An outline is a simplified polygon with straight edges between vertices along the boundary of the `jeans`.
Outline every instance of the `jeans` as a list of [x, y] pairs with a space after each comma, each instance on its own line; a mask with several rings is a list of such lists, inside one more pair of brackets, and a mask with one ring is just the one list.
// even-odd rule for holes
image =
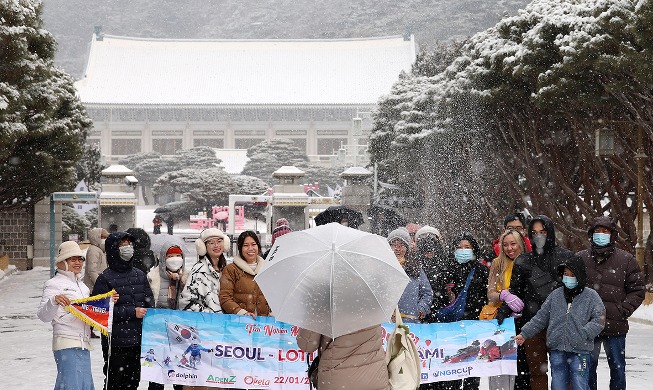
[[597, 372], [598, 359], [602, 344], [605, 351], [610, 371], [610, 379], [609, 390], [626, 390], [625, 359], [625, 335], [622, 336], [609, 336], [597, 337], [594, 341], [594, 349], [592, 353], [592, 362], [590, 374], [590, 389], [597, 390]]
[[90, 352], [88, 349], [74, 348], [68, 348], [57, 350], [53, 352], [57, 368], [57, 377], [54, 389], [87, 390], [94, 390], [94, 386], [91, 368], [91, 363]]
[[591, 353], [577, 353], [555, 350], [551, 350], [549, 358], [551, 369], [551, 390], [567, 390], [571, 384], [571, 390], [589, 390], [589, 376], [591, 361]]

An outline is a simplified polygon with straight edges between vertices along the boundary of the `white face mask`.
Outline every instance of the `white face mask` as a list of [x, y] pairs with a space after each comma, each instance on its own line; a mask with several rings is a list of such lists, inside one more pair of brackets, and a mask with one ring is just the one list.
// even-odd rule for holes
[[119, 248], [119, 251], [121, 259], [126, 262], [129, 262], [133, 256], [134, 252], [134, 248], [130, 245], [126, 245]]
[[183, 265], [184, 263], [184, 259], [180, 256], [175, 256], [173, 257], [168, 258], [165, 260], [166, 264], [166, 268], [174, 272], [178, 271]]

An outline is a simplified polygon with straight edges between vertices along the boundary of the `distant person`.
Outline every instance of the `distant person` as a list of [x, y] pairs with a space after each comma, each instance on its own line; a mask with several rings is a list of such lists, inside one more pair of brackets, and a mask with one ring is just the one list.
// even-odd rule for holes
[[588, 389], [594, 340], [604, 328], [605, 318], [605, 308], [599, 295], [595, 290], [586, 287], [586, 277], [584, 261], [578, 256], [574, 256], [558, 267], [558, 272], [562, 279], [563, 285], [552, 292], [532, 319], [525, 324], [515, 339], [520, 346], [528, 339], [545, 330], [551, 368], [551, 390], [584, 390]]
[[110, 225], [108, 230], [109, 234], [114, 233], [118, 231], [118, 225], [116, 224], [110, 224]]
[[63, 308], [70, 305], [71, 300], [89, 297], [89, 289], [82, 281], [82, 270], [85, 259], [83, 253], [75, 241], [66, 241], [59, 246], [56, 262], [56, 274], [44, 284], [43, 293], [37, 314], [43, 322], [51, 322], [53, 333], [52, 345], [54, 357], [57, 367], [57, 376], [54, 388], [59, 389], [84, 390], [94, 390], [94, 386], [91, 367], [90, 344], [91, 331], [90, 326]]
[[645, 278], [632, 254], [615, 247], [618, 234], [616, 225], [610, 217], [600, 216], [593, 220], [588, 232], [591, 248], [577, 253], [583, 260], [587, 271], [587, 285], [597, 290], [606, 308], [606, 324], [602, 331], [594, 341], [594, 347], [592, 353], [592, 363], [589, 376], [590, 389], [597, 390], [597, 372], [598, 359], [602, 346], [606, 354], [608, 365], [610, 369], [610, 390], [619, 390], [626, 389], [625, 360], [625, 341], [629, 326], [628, 319], [641, 304], [645, 296]]
[[100, 273], [107, 268], [107, 263], [105, 251], [105, 241], [109, 234], [108, 230], [101, 228], [93, 228], [88, 231], [88, 238], [91, 245], [87, 248], [86, 257], [86, 266], [84, 279], [84, 283], [92, 290], [96, 280]]
[[159, 215], [155, 215], [155, 216], [152, 222], [153, 222], [153, 234], [161, 234], [161, 229], [163, 221], [161, 217]]
[[173, 235], [174, 222], [174, 218], [173, 216], [169, 216], [165, 221], [167, 227], [167, 231], [168, 235]]
[[103, 294], [115, 289], [120, 296], [119, 300], [114, 304], [113, 315], [111, 345], [109, 350], [109, 340], [106, 336], [102, 336], [102, 349], [104, 361], [105, 386], [107, 390], [114, 390], [137, 389], [139, 385], [141, 367], [140, 363], [141, 349], [142, 327], [143, 320], [148, 308], [153, 307], [154, 299], [146, 274], [138, 268], [133, 267], [133, 237], [125, 232], [117, 232], [109, 235], [106, 241], [106, 249], [108, 268], [99, 275], [91, 295]]
[[[289, 221], [285, 218], [280, 218], [275, 222], [275, 227], [272, 232], [271, 244], [274, 245], [277, 238], [294, 231], [289, 227]], [[271, 248], [269, 248], [262, 257], [266, 259], [268, 255]]]
[[151, 239], [147, 232], [141, 228], [130, 228], [126, 231], [133, 237], [134, 254], [133, 259], [133, 266], [141, 270], [147, 274], [157, 263], [157, 259], [151, 249]]
[[418, 224], [414, 223], [408, 223], [406, 226], [406, 230], [408, 231], [410, 238], [410, 249], [409, 247], [410, 252], [414, 254], [417, 250], [416, 241], [416, 234], [422, 226]]

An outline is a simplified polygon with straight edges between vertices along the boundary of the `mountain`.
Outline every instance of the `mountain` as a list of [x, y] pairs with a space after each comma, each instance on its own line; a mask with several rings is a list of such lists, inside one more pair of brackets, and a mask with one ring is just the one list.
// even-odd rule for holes
[[105, 34], [151, 38], [199, 39], [255, 39], [348, 38], [396, 35], [411, 31], [422, 49], [438, 41], [466, 37], [492, 26], [506, 15], [513, 15], [530, 1], [523, 0], [329, 0], [320, 2], [303, 0], [62, 0], [44, 0], [43, 15], [44, 27], [54, 35], [58, 43], [56, 63], [77, 79], [83, 75], [94, 26], [101, 25]]

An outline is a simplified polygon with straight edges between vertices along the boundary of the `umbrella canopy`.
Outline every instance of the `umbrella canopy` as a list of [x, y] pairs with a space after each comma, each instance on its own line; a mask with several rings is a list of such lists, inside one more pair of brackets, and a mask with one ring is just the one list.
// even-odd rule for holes
[[155, 215], [156, 214], [162, 214], [167, 213], [171, 211], [169, 208], [165, 207], [159, 207], [154, 210]]
[[349, 226], [356, 229], [365, 222], [364, 221], [362, 213], [344, 206], [330, 206], [315, 217], [315, 222], [317, 226], [319, 226], [334, 222], [339, 223], [343, 217], [347, 217]]
[[334, 338], [389, 320], [409, 280], [384, 237], [349, 228], [336, 223], [331, 223], [306, 230], [289, 233], [278, 238], [255, 279], [263, 292], [275, 316], [278, 320], [299, 326]]

